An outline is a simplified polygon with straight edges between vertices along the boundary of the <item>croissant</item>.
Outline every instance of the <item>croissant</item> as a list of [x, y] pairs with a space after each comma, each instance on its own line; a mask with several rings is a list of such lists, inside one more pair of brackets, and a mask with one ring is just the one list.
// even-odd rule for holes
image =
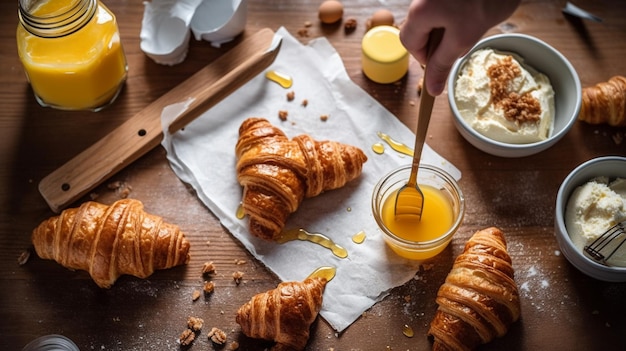
[[149, 277], [156, 269], [165, 269], [187, 263], [189, 259], [189, 243], [177, 226], [163, 222], [162, 218], [143, 212], [143, 205], [140, 201], [131, 199], [122, 199], [109, 206], [94, 202], [85, 202], [79, 207], [64, 210], [61, 214], [43, 221], [32, 233], [32, 241], [37, 254], [44, 259], [52, 259], [67, 268], [87, 271], [98, 286], [102, 288], [110, 288], [119, 276], [127, 274], [142, 278]]
[[626, 77], [620, 76], [614, 76], [607, 81], [599, 83], [594, 86], [584, 88], [582, 94], [582, 101], [581, 108], [578, 119], [591, 124], [599, 124], [606, 123], [612, 126], [626, 126]]
[[297, 210], [304, 198], [314, 197], [325, 191], [341, 187], [361, 174], [362, 165], [368, 160], [362, 150], [356, 147], [333, 141], [318, 141], [305, 134], [299, 135], [290, 140], [281, 130], [262, 118], [249, 118], [243, 122], [239, 130], [239, 138], [235, 148], [237, 160], [236, 168], [238, 182], [244, 187], [242, 202], [244, 213], [249, 216], [249, 228], [252, 235], [268, 240], [274, 240], [279, 236], [289, 215]]
[[463, 253], [456, 259], [444, 283], [438, 291], [436, 300], [438, 308], [432, 321], [428, 333], [433, 341], [433, 350], [472, 350], [481, 344], [487, 343], [495, 338], [504, 336], [513, 322], [517, 321], [520, 315], [520, 303], [518, 289], [514, 279], [514, 273], [503, 233], [497, 228], [492, 227], [476, 232], [466, 243]]
[[281, 283], [274, 289], [255, 295], [246, 303], [239, 308], [236, 317], [236, 321], [241, 327], [244, 334], [249, 337], [262, 339], [277, 342], [272, 350], [303, 350], [308, 342], [310, 326], [316, 318], [322, 306], [323, 294], [327, 280], [321, 277], [311, 277], [303, 281], [285, 282]]

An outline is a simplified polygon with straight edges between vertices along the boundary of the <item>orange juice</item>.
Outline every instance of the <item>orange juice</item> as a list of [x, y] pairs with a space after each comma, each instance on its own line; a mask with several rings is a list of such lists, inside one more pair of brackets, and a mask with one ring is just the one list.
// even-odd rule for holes
[[[452, 227], [454, 220], [454, 214], [452, 206], [450, 202], [440, 190], [428, 185], [420, 185], [424, 198], [424, 205], [421, 220], [414, 216], [395, 216], [394, 212], [397, 190], [391, 193], [384, 201], [381, 212], [381, 218], [387, 229], [400, 238], [405, 240], [417, 242], [424, 242], [434, 240], [440, 237], [444, 234]], [[441, 252], [446, 246], [448, 242], [443, 242], [442, 245], [433, 247], [429, 250], [419, 252], [406, 249], [397, 245], [389, 245], [395, 252], [401, 256], [412, 259], [427, 259]]]
[[[111, 103], [117, 96], [126, 78], [127, 72], [127, 65], [120, 39], [117, 23], [114, 15], [102, 4], [95, 0], [47, 0], [37, 2], [27, 10], [28, 15], [21, 14], [17, 32], [18, 52], [28, 79], [37, 99], [42, 105], [71, 110], [97, 110]], [[52, 28], [49, 19], [53, 16], [60, 16], [66, 20], [63, 25], [75, 20], [85, 21], [74, 27], [75, 31], [68, 33], [63, 32], [62, 26]], [[31, 19], [30, 14], [37, 21], [41, 20], [48, 25], [45, 30], [40, 31], [39, 22], [28, 23]], [[70, 11], [83, 11], [74, 16], [70, 15]], [[51, 34], [56, 30], [61, 34], [57, 35]]]

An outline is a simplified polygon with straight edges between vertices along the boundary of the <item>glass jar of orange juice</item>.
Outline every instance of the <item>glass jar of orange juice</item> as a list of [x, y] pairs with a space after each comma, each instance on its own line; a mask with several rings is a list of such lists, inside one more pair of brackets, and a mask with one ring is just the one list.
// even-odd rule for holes
[[113, 13], [97, 0], [19, 0], [19, 22], [16, 35], [18, 52], [28, 80], [40, 105], [69, 110], [90, 110], [97, 111], [112, 103], [120, 92], [127, 76], [127, 66], [126, 59], [121, 43], [116, 19]]

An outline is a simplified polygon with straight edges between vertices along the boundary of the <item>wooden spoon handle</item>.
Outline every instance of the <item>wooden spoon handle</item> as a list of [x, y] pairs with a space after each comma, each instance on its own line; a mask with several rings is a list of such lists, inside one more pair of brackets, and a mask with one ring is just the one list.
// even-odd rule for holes
[[246, 38], [235, 47], [147, 106], [107, 135], [41, 180], [39, 184], [39, 191], [54, 212], [59, 212], [64, 208], [161, 143], [163, 136], [163, 128], [161, 124], [161, 114], [164, 107], [180, 102], [191, 101], [186, 110], [169, 125], [168, 129], [171, 134], [183, 127], [237, 89], [270, 65], [278, 54], [280, 44], [273, 48], [274, 32], [266, 28]]
[[[423, 88], [421, 93], [418, 114], [418, 122], [416, 130], [416, 136], [414, 150], [412, 169], [408, 183], [408, 187], [415, 187], [417, 184], [417, 171], [421, 160], [421, 156], [426, 137], [435, 97], [431, 95], [427, 88], [426, 84], [423, 84]], [[429, 38], [428, 47], [428, 60], [430, 57], [441, 41], [444, 33], [442, 28], [437, 28], [432, 31]], [[424, 72], [424, 83], [426, 76], [426, 69]]]

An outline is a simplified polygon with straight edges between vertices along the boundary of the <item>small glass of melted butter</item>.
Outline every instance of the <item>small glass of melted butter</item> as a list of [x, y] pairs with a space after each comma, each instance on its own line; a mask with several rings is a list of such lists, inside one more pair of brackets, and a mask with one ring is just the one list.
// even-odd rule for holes
[[463, 195], [455, 179], [446, 172], [436, 167], [428, 165], [420, 165], [418, 173], [418, 183], [424, 194], [424, 208], [421, 219], [410, 216], [395, 216], [394, 211], [396, 194], [401, 187], [406, 184], [410, 173], [410, 164], [393, 171], [381, 179], [374, 189], [372, 199], [372, 209], [374, 217], [383, 234], [383, 238], [389, 247], [397, 254], [405, 258], [416, 260], [425, 260], [438, 254], [445, 249], [460, 226], [465, 212]]

